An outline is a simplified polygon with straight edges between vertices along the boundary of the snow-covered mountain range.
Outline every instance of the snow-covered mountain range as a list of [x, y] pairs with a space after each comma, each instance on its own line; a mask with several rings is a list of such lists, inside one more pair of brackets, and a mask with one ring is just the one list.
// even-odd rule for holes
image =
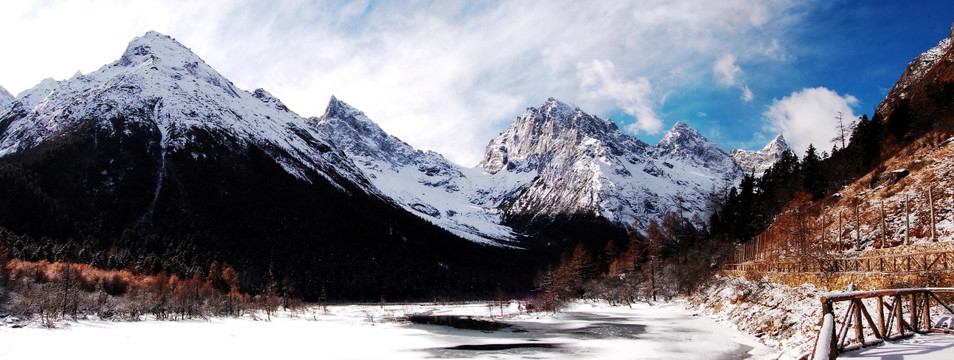
[[779, 134], [763, 148], [757, 151], [753, 151], [738, 149], [733, 149], [730, 153], [745, 173], [760, 176], [781, 158], [782, 154], [790, 149], [783, 136]]
[[621, 227], [635, 225], [638, 230], [672, 210], [689, 217], [706, 215], [713, 192], [738, 181], [746, 170], [767, 168], [787, 146], [780, 136], [759, 152], [734, 151], [731, 156], [683, 122], [677, 123], [656, 146], [650, 145], [620, 131], [612, 121], [587, 114], [583, 110], [551, 98], [538, 108], [529, 108], [488, 145], [483, 160], [472, 169], [456, 165], [437, 153], [420, 151], [383, 131], [362, 112], [333, 97], [323, 115], [307, 119], [297, 115], [263, 89], [248, 92], [237, 88], [184, 46], [166, 35], [150, 32], [133, 40], [119, 60], [91, 73], [60, 81], [48, 79], [14, 98], [0, 90], [0, 157], [35, 148], [65, 133], [91, 126], [106, 134], [129, 132], [131, 125], [155, 138], [156, 163], [152, 204], [142, 216], [146, 219], [167, 182], [166, 154], [184, 152], [194, 159], [216, 159], [224, 156], [205, 144], [210, 139], [229, 139], [221, 145], [241, 152], [254, 146], [293, 176], [306, 182], [327, 181], [346, 193], [357, 189], [390, 202], [461, 237], [477, 242], [520, 246], [512, 242], [526, 235], [526, 222], [544, 223], [574, 216], [602, 218]]
[[581, 215], [601, 217], [621, 226], [635, 225], [636, 229], [643, 229], [651, 219], [660, 219], [667, 211], [680, 212], [689, 217], [698, 214], [703, 215], [708, 208], [709, 195], [722, 184], [724, 177], [733, 182], [741, 176], [741, 172], [730, 156], [684, 123], [677, 123], [655, 147], [621, 132], [613, 122], [590, 115], [577, 108], [551, 98], [539, 108], [529, 108], [488, 145], [481, 167], [492, 176], [521, 177], [527, 180], [517, 181], [499, 206], [506, 214], [513, 216], [528, 216], [536, 219], [570, 215]]

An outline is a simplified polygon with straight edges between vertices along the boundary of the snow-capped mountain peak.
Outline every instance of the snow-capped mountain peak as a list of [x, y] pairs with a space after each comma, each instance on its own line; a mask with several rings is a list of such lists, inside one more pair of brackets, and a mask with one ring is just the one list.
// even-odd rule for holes
[[733, 177], [740, 173], [740, 169], [731, 156], [714, 143], [702, 135], [699, 131], [680, 121], [675, 124], [659, 142], [655, 147], [658, 152], [658, 156], [673, 159], [678, 159], [695, 164], [697, 166], [711, 170], [728, 174]]
[[791, 149], [780, 132], [772, 141], [770, 141], [767, 145], [761, 149], [761, 151], [780, 154], [786, 151]]
[[172, 66], [190, 63], [204, 62], [188, 48], [169, 36], [153, 31], [149, 31], [142, 36], [134, 38], [127, 46], [119, 61], [116, 64], [120, 66], [137, 66], [147, 62], [152, 62], [161, 63]]
[[343, 121], [352, 128], [360, 133], [378, 138], [386, 137], [387, 135], [380, 127], [366, 116], [363, 112], [344, 102], [332, 95], [329, 101], [324, 114], [318, 120], [321, 122]]
[[619, 145], [633, 147], [640, 153], [647, 145], [636, 139], [623, 134], [613, 122], [586, 113], [581, 110], [550, 97], [539, 109], [530, 107], [496, 138], [491, 141], [479, 166], [489, 173], [494, 174], [505, 168], [519, 168], [523, 171], [538, 170], [558, 154], [575, 151], [576, 147], [599, 144], [609, 147], [613, 153], [620, 153]]
[[121, 57], [114, 65], [122, 67], [137, 68], [147, 66], [166, 73], [177, 81], [190, 76], [222, 89], [231, 96], [238, 97], [239, 90], [229, 81], [212, 68], [190, 49], [169, 36], [154, 31], [150, 31], [145, 34], [132, 40]]
[[696, 130], [684, 122], [680, 121], [675, 124], [657, 144], [656, 147], [666, 153], [688, 155], [699, 153], [714, 145], [710, 142]]
[[782, 134], [778, 134], [775, 138], [758, 151], [752, 151], [737, 149], [732, 150], [730, 153], [745, 173], [760, 176], [773, 165], [779, 159], [785, 151], [789, 151], [790, 149]]
[[597, 216], [621, 226], [645, 226], [652, 218], [659, 218], [668, 211], [705, 215], [709, 193], [724, 176], [739, 178], [741, 172], [731, 157], [685, 123], [678, 123], [658, 147], [652, 147], [633, 137], [625, 134], [611, 121], [594, 116], [551, 98], [539, 108], [529, 108], [488, 145], [481, 166], [486, 172], [498, 177], [526, 175], [527, 179], [516, 183], [513, 189], [501, 204], [503, 210], [511, 217], [541, 219], [570, 216]]

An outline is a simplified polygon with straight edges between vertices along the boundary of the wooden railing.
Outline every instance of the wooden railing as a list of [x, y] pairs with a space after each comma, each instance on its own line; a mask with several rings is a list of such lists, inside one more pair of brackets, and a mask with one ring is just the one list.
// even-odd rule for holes
[[898, 273], [934, 271], [947, 271], [954, 270], [954, 251], [950, 250], [905, 254], [895, 254], [841, 258], [826, 257], [804, 258], [799, 260], [771, 259], [751, 261], [737, 264], [728, 264], [724, 266], [724, 270], [739, 271], [772, 272], [802, 273], [815, 272], [867, 272]]
[[[814, 360], [833, 359], [843, 352], [877, 344], [887, 340], [910, 336], [918, 332], [954, 333], [954, 310], [949, 303], [954, 296], [954, 288], [918, 288], [916, 289], [898, 289], [828, 294], [820, 298], [822, 309], [822, 326], [816, 340], [813, 356]], [[942, 306], [948, 315], [940, 317], [937, 321], [932, 323], [931, 309], [932, 303]], [[835, 308], [845, 311], [842, 316], [836, 316]]]

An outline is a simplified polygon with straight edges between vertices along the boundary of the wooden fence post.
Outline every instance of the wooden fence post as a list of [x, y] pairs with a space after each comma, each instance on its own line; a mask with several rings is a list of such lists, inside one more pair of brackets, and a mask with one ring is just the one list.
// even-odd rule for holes
[[928, 194], [930, 208], [929, 217], [930, 215], [931, 237], [931, 241], [935, 242], [937, 241], [935, 221], [934, 205], [933, 196], [933, 187], [929, 187]]
[[843, 246], [844, 246], [842, 242], [841, 233], [842, 230], [841, 225], [841, 216], [842, 212], [840, 210], [838, 213], [838, 248], [840, 248], [835, 250], [841, 250], [842, 245]]
[[885, 331], [884, 305], [884, 301], [882, 296], [877, 296], [877, 319], [878, 331], [886, 338], [888, 336]]
[[881, 220], [882, 236], [882, 240], [881, 247], [882, 249], [886, 247], [887, 234], [887, 230], [885, 216], [884, 206], [884, 202], [885, 201], [881, 200]]
[[907, 194], [906, 193], [904, 205], [905, 219], [905, 245], [909, 245], [910, 243], [910, 232], [909, 209], [909, 198]]
[[855, 205], [855, 214], [856, 244], [856, 249], [860, 250], [861, 246], [861, 242], [860, 221], [860, 216], [859, 212], [858, 205]]

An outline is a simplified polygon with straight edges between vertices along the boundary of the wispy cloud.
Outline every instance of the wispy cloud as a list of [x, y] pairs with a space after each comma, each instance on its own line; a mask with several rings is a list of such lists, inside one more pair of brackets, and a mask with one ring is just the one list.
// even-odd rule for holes
[[787, 32], [773, 20], [790, 16], [794, 1], [725, 0], [703, 5], [691, 0], [622, 2], [605, 2], [500, 0], [488, 2], [344, 2], [300, 1], [266, 2], [197, 2], [178, 0], [123, 2], [79, 0], [45, 2], [39, 5], [13, 1], [0, 4], [0, 31], [7, 34], [8, 47], [25, 49], [21, 55], [0, 58], [0, 83], [14, 92], [24, 90], [48, 76], [67, 78], [78, 68], [88, 72], [119, 57], [129, 39], [152, 29], [174, 36], [243, 89], [266, 88], [302, 115], [319, 115], [332, 94], [362, 110], [386, 130], [418, 148], [435, 150], [464, 165], [475, 164], [481, 157], [484, 145], [527, 106], [537, 106], [551, 95], [597, 114], [626, 113], [633, 119], [615, 119], [633, 133], [657, 133], [665, 122], [676, 122], [658, 110], [670, 95], [701, 84], [727, 84], [742, 91], [741, 100], [753, 100], [738, 62], [774, 61], [786, 50], [779, 45]]
[[578, 64], [579, 75], [583, 92], [583, 99], [602, 99], [611, 100], [628, 114], [634, 116], [637, 121], [627, 126], [627, 130], [633, 133], [658, 133], [662, 127], [662, 122], [656, 114], [653, 108], [653, 102], [651, 98], [653, 91], [650, 82], [644, 77], [640, 77], [634, 81], [622, 79], [616, 73], [614, 64], [607, 60], [592, 60], [594, 61]]
[[745, 102], [750, 102], [754, 99], [754, 95], [748, 85], [738, 79], [744, 74], [739, 65], [737, 65], [735, 55], [730, 53], [724, 55], [716, 60], [713, 66], [713, 74], [718, 84], [724, 87], [736, 87], [740, 89], [742, 94], [739, 98]]
[[748, 85], [744, 85], [741, 87], [742, 93], [740, 99], [744, 101], [745, 102], [751, 102], [754, 98], [754, 96]]
[[736, 59], [734, 55], [730, 54], [725, 54], [716, 61], [713, 68], [713, 71], [717, 81], [722, 85], [727, 87], [736, 85], [736, 76], [742, 72], [740, 67], [736, 63]]
[[798, 152], [804, 152], [810, 143], [820, 149], [827, 149], [835, 133], [836, 117], [840, 113], [848, 119], [856, 118], [852, 108], [858, 104], [858, 100], [852, 95], [840, 95], [834, 91], [823, 87], [801, 89], [781, 99], [776, 99], [764, 114], [769, 124], [769, 130], [782, 133], [789, 144]]

